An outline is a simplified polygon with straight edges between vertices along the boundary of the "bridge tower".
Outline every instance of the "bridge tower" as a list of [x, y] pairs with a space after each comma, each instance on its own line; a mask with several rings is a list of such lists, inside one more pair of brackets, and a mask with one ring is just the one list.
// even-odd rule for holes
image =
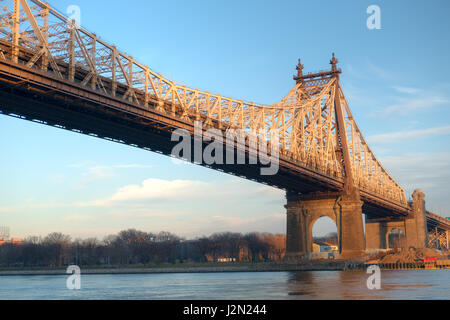
[[320, 218], [325, 216], [330, 217], [337, 225], [340, 258], [347, 259], [355, 258], [363, 255], [365, 251], [365, 241], [362, 214], [363, 203], [360, 197], [359, 191], [354, 185], [353, 175], [346, 126], [341, 101], [341, 89], [339, 83], [339, 77], [341, 70], [337, 68], [338, 61], [333, 53], [331, 61], [331, 71], [303, 75], [303, 66], [300, 60], [297, 67], [298, 75], [294, 77], [298, 85], [304, 85], [306, 80], [316, 80], [336, 78], [336, 85], [334, 103], [335, 115], [337, 128], [336, 129], [337, 148], [336, 152], [344, 174], [344, 186], [341, 192], [316, 192], [305, 194], [287, 193], [287, 229], [286, 256], [288, 260], [307, 258], [313, 249], [312, 229], [315, 222]]

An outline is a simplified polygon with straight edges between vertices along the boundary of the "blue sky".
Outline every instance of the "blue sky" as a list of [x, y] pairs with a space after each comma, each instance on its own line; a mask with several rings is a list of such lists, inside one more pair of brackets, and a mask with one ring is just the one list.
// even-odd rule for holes
[[[341, 82], [354, 116], [367, 141], [384, 166], [406, 190], [408, 196], [418, 187], [427, 194], [427, 208], [449, 217], [450, 143], [450, 63], [449, 18], [450, 1], [356, 1], [352, 0], [334, 1], [163, 1], [131, 0], [127, 2], [100, 0], [93, 1], [55, 0], [49, 3], [63, 13], [70, 4], [81, 7], [81, 22], [83, 26], [168, 78], [188, 86], [254, 102], [268, 104], [279, 101], [294, 85], [292, 78], [298, 58], [301, 57], [307, 72], [329, 68], [330, 53], [335, 52], [343, 72]], [[12, 236], [44, 235], [53, 231], [60, 231], [76, 237], [102, 237], [129, 227], [150, 231], [168, 230], [187, 237], [193, 237], [226, 230], [245, 232], [250, 231], [285, 232], [284, 194], [280, 191], [194, 165], [173, 163], [169, 158], [142, 150], [7, 117], [0, 116], [0, 194], [0, 225], [10, 225]], [[366, 27], [367, 7], [374, 4], [381, 8], [382, 30], [370, 30]], [[331, 230], [328, 223], [314, 229], [324, 234]]]

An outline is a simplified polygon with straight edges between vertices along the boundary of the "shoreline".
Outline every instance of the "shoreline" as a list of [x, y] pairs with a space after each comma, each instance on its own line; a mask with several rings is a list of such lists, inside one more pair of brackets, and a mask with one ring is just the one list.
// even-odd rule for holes
[[[143, 274], [198, 273], [213, 273], [236, 272], [273, 272], [296, 271], [344, 271], [346, 266], [346, 262], [336, 262], [332, 263], [328, 262], [326, 263], [287, 264], [280, 264], [276, 265], [272, 264], [236, 265], [226, 265], [200, 266], [196, 265], [190, 266], [176, 266], [134, 267], [115, 267], [105, 268], [81, 267], [81, 275], [102, 275], [125, 274]], [[61, 275], [67, 275], [66, 268], [60, 268], [56, 269], [22, 269], [0, 270], [0, 276], [8, 276]]]

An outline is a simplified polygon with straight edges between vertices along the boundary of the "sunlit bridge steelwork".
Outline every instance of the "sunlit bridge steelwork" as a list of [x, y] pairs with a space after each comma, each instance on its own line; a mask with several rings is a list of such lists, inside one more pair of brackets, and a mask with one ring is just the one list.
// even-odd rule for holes
[[[330, 70], [316, 73], [303, 74], [303, 66], [299, 60], [294, 88], [278, 103], [269, 106], [247, 102], [176, 84], [95, 35], [80, 27], [46, 4], [37, 0], [2, 0], [0, 4], [0, 111], [4, 114], [94, 136], [169, 155], [174, 145], [171, 136], [176, 129], [184, 129], [194, 135], [194, 121], [201, 121], [205, 131], [212, 128], [225, 132], [231, 128], [264, 135], [269, 145], [271, 134], [279, 132], [279, 173], [271, 176], [260, 175], [259, 166], [251, 165], [212, 164], [211, 168], [286, 190], [287, 196], [287, 252], [289, 257], [296, 258], [312, 251], [311, 224], [319, 216], [329, 215], [338, 225], [340, 251], [343, 257], [360, 255], [365, 249], [382, 248], [386, 230], [395, 227], [404, 231], [408, 245], [419, 247], [428, 246], [428, 226], [439, 228], [439, 235], [433, 238], [448, 243], [449, 222], [426, 212], [423, 192], [417, 191], [409, 204], [403, 189], [383, 167], [367, 144], [352, 114], [340, 83], [341, 70], [333, 53]], [[234, 148], [249, 157], [250, 145], [236, 142]], [[363, 229], [362, 213], [366, 214], [366, 235]], [[209, 143], [202, 140], [203, 147]]]

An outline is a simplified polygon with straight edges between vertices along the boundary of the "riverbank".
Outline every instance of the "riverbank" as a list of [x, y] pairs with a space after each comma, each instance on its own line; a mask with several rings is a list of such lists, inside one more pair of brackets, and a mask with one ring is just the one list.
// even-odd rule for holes
[[[343, 271], [346, 267], [346, 263], [337, 261], [313, 261], [302, 263], [285, 263], [281, 264], [269, 263], [256, 263], [252, 264], [248, 263], [218, 264], [185, 264], [169, 265], [126, 267], [81, 267], [81, 273], [84, 274], [147, 274], [170, 273], [212, 273], [235, 272], [268, 272], [291, 271]], [[12, 269], [0, 269], [0, 276], [47, 275], [66, 275], [66, 268], [42, 269], [22, 269], [14, 268]]]
[[[426, 258], [434, 258], [441, 261], [447, 261], [442, 265], [432, 261], [436, 268], [448, 268], [449, 252], [442, 252], [431, 249], [418, 249], [410, 248], [409, 250], [405, 250], [385, 252], [381, 252], [378, 257], [369, 258], [369, 256], [352, 261], [336, 260], [304, 260], [300, 262], [266, 262], [252, 263], [248, 262], [226, 263], [184, 263], [152, 265], [114, 266], [80, 266], [82, 274], [150, 274], [173, 273], [209, 273], [244, 272], [268, 272], [291, 271], [337, 271], [360, 270], [366, 269], [368, 265], [378, 265], [381, 269], [394, 270], [427, 269], [433, 266], [425, 263]], [[0, 276], [46, 275], [66, 275], [66, 267], [59, 268], [0, 268]]]

